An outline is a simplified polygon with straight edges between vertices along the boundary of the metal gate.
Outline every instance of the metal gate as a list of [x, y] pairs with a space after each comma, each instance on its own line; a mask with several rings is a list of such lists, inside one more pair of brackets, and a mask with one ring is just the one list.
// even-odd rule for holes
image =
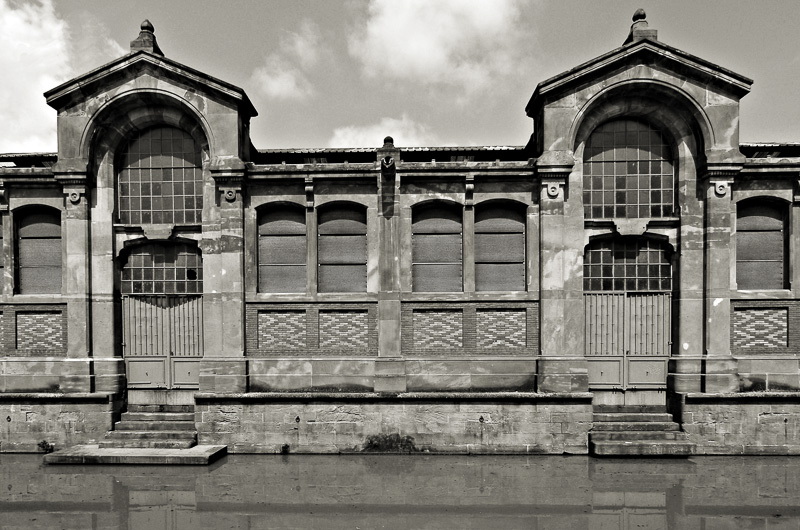
[[643, 238], [617, 238], [598, 241], [587, 247], [584, 264], [585, 352], [589, 367], [589, 384], [592, 389], [666, 389], [667, 364], [671, 349], [672, 309], [671, 282], [671, 257], [665, 246], [656, 241]]
[[142, 296], [128, 295], [122, 297], [123, 327], [123, 356], [125, 360], [129, 388], [197, 388], [199, 381], [199, 363], [203, 350], [203, 330], [202, 297], [198, 295], [148, 295]]

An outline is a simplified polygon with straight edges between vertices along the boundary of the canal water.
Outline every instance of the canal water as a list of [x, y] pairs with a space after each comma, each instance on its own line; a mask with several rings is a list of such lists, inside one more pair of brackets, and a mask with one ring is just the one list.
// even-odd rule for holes
[[594, 530], [691, 529], [704, 530], [738, 528], [771, 530], [800, 528], [800, 457], [703, 457], [659, 460], [599, 459], [580, 456], [304, 455], [231, 455], [210, 466], [43, 466], [41, 455], [1, 454], [0, 459], [0, 529], [121, 529], [138, 530], [264, 529], [543, 529]]

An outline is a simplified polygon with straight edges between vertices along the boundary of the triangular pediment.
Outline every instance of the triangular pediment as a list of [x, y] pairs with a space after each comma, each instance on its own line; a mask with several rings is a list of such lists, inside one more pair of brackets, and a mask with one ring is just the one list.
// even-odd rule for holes
[[190, 88], [213, 99], [227, 101], [232, 104], [243, 114], [249, 117], [256, 116], [257, 112], [243, 89], [160, 55], [144, 50], [138, 50], [119, 58], [89, 72], [66, 82], [48, 91], [44, 95], [49, 105], [58, 111], [97, 96], [127, 81], [148, 73], [161, 81], [172, 82], [180, 86]]
[[749, 93], [753, 80], [701, 58], [665, 44], [657, 40], [642, 39], [622, 46], [616, 49], [539, 83], [526, 107], [526, 113], [533, 118], [537, 109], [573, 90], [577, 87], [599, 80], [609, 72], [617, 71], [633, 65], [648, 65], [671, 71], [677, 77], [694, 81], [707, 86], [711, 89], [729, 94], [738, 99]]

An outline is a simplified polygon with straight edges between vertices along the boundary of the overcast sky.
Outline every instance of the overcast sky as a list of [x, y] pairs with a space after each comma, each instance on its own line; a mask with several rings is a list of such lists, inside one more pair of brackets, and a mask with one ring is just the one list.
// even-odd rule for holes
[[141, 0], [130, 2], [99, 0], [0, 0], [0, 153], [56, 150], [56, 113], [45, 104], [42, 92], [126, 53], [144, 18], [151, 20], [160, 46], [167, 57], [244, 88], [260, 114], [252, 122], [251, 138], [257, 148], [316, 147], [378, 147], [385, 135], [393, 135], [398, 146], [431, 145], [525, 145], [533, 128], [524, 112], [525, 105], [539, 82], [621, 45], [627, 34], [635, 8], [645, 7], [648, 22], [661, 41], [754, 79], [753, 91], [742, 100], [741, 140], [745, 142], [800, 142], [800, 0], [655, 1], [545, 0], [273, 0], [269, 1]]

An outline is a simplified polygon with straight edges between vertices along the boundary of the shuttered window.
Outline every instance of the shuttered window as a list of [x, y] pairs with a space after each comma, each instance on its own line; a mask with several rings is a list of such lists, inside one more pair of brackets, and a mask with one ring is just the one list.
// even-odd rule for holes
[[477, 291], [525, 291], [525, 210], [512, 204], [494, 203], [476, 208], [475, 219], [475, 279]]
[[587, 141], [584, 153], [583, 184], [584, 213], [586, 218], [654, 218], [671, 217], [675, 215], [674, 168], [672, 150], [661, 132], [644, 123], [631, 120], [617, 120], [602, 125], [595, 130]]
[[259, 217], [258, 224], [258, 291], [265, 293], [293, 293], [306, 292], [307, 239], [304, 207], [296, 205], [269, 206]]
[[131, 141], [123, 151], [118, 181], [118, 209], [120, 221], [125, 224], [139, 225], [150, 224], [196, 224], [201, 222], [202, 202], [202, 184], [201, 153], [196, 143], [188, 133], [174, 127], [157, 127], [146, 131]]
[[60, 294], [62, 285], [61, 215], [57, 210], [46, 208], [33, 210], [26, 210], [20, 213], [17, 222], [16, 286], [18, 294]]
[[787, 251], [786, 223], [787, 208], [778, 203], [764, 200], [748, 200], [738, 204], [737, 211], [736, 244], [736, 268], [737, 288], [743, 290], [770, 289], [786, 289]]
[[363, 207], [355, 205], [334, 205], [319, 210], [318, 225], [318, 292], [365, 292], [367, 285], [367, 240], [366, 211]]
[[462, 269], [462, 207], [441, 203], [432, 203], [418, 206], [412, 211], [412, 290], [418, 292], [459, 292], [463, 290]]

